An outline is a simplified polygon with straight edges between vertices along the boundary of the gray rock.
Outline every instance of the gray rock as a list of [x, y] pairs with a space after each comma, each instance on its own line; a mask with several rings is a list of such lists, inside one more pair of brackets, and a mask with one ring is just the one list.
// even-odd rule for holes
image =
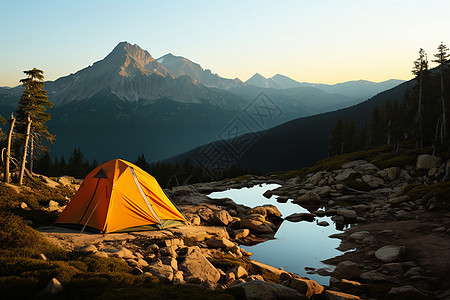
[[349, 168], [350, 169], [345, 169], [341, 172], [335, 177], [335, 180], [340, 181], [346, 180], [350, 175], [355, 173], [355, 171], [353, 171], [353, 170]]
[[50, 199], [48, 206], [48, 211], [52, 212], [53, 211], [58, 211], [60, 208], [59, 203], [55, 201], [51, 200]]
[[373, 188], [380, 188], [378, 187], [384, 186], [385, 182], [380, 178], [376, 176], [370, 175], [363, 175], [362, 178], [363, 182]]
[[190, 254], [186, 255], [185, 259], [179, 264], [179, 269], [184, 272], [184, 277], [187, 282], [196, 283], [202, 283], [207, 281], [216, 283], [220, 278], [220, 274], [218, 270], [199, 252], [201, 251], [193, 250]]
[[294, 203], [302, 204], [303, 203], [316, 203], [320, 202], [321, 198], [317, 193], [313, 192], [307, 192], [307, 193], [303, 195], [292, 201]]
[[54, 295], [59, 293], [63, 290], [63, 286], [62, 285], [56, 278], [52, 278], [45, 287], [44, 292], [47, 292]]
[[360, 242], [366, 238], [371, 236], [371, 233], [368, 231], [358, 231], [360, 232], [355, 232], [350, 235], [349, 238], [351, 240]]
[[390, 273], [394, 275], [402, 275], [404, 271], [404, 267], [402, 263], [389, 263], [382, 265], [382, 268], [386, 270]]
[[439, 157], [426, 154], [422, 154], [424, 155], [419, 155], [417, 158], [416, 166], [416, 170], [428, 170], [434, 168], [438, 168], [440, 165], [442, 161], [443, 160]]
[[26, 203], [25, 202], [21, 202], [20, 207], [21, 209], [26, 210], [30, 210], [30, 209]]
[[351, 220], [356, 218], [357, 216], [357, 215], [356, 211], [344, 208], [340, 208], [337, 210], [337, 214], [342, 216], [346, 219], [350, 219]]
[[391, 289], [388, 294], [390, 295], [409, 294], [423, 295], [422, 292], [421, 292], [415, 288], [409, 285], [404, 285], [406, 286], [395, 287], [391, 288]]
[[163, 264], [161, 260], [156, 260], [156, 261], [149, 264], [147, 268], [150, 273], [155, 276], [159, 278], [163, 278], [168, 280], [171, 281], [173, 280], [173, 269], [171, 266]]
[[316, 215], [309, 213], [294, 213], [284, 218], [287, 220], [291, 222], [295, 222], [304, 221], [313, 222], [316, 216]]
[[400, 170], [400, 168], [396, 167], [392, 167], [384, 169], [386, 171], [387, 177], [386, 179], [390, 181], [392, 181], [396, 179], [398, 174], [399, 174]]
[[375, 253], [375, 257], [381, 261], [387, 263], [398, 261], [401, 257], [405, 250], [406, 249], [402, 246], [389, 245], [378, 249]]
[[233, 273], [236, 280], [240, 278], [248, 275], [248, 272], [241, 266], [236, 266], [226, 272], [229, 273]]
[[344, 261], [340, 263], [339, 263], [334, 270], [331, 275], [333, 277], [339, 279], [344, 279], [342, 278], [349, 279], [356, 279], [360, 277], [361, 273], [361, 271], [359, 267], [356, 263], [349, 261]]
[[305, 278], [304, 278], [293, 277], [288, 280], [288, 286], [298, 291], [303, 294], [305, 294], [308, 299], [312, 297], [313, 295], [317, 294], [321, 294], [324, 289], [324, 287], [320, 285], [315, 281]]
[[374, 270], [370, 271], [361, 273], [360, 278], [366, 281], [372, 282], [375, 281], [389, 281], [390, 279], [390, 278]]
[[178, 264], [177, 260], [173, 257], [167, 256], [165, 256], [160, 258], [161, 262], [165, 265], [172, 267], [172, 268], [174, 272], [178, 271]]
[[214, 238], [206, 241], [206, 245], [207, 244], [209, 248], [218, 248], [227, 249], [231, 248], [235, 246], [235, 244], [229, 240], [224, 238]]
[[176, 271], [173, 275], [173, 279], [172, 281], [174, 285], [178, 285], [185, 284], [185, 281], [183, 276], [183, 272], [181, 271]]
[[37, 255], [36, 259], [41, 260], [47, 261], [47, 257], [42, 253], [38, 254], [40, 255]]
[[164, 247], [159, 249], [158, 251], [161, 256], [166, 256], [177, 257], [177, 254], [175, 250], [175, 246], [171, 246], [167, 247]]
[[301, 293], [294, 289], [279, 284], [271, 283], [259, 280], [252, 280], [248, 282], [242, 282], [231, 286], [227, 289], [239, 288], [243, 289], [247, 300], [258, 300], [281, 299], [300, 299], [305, 298], [305, 295]]
[[270, 216], [277, 217], [281, 217], [282, 214], [281, 213], [276, 206], [268, 204], [266, 204], [261, 207], [264, 207], [266, 209], [267, 215], [267, 216], [272, 217]]
[[394, 204], [396, 204], [408, 201], [410, 200], [410, 197], [406, 195], [402, 196], [400, 196], [389, 199], [389, 203]]
[[351, 168], [351, 169], [357, 167], [361, 165], [367, 164], [368, 162], [364, 160], [355, 160], [357, 161], [353, 161], [345, 164], [341, 166], [342, 169], [346, 169]]
[[219, 210], [221, 211], [214, 212], [212, 215], [211, 219], [211, 223], [214, 225], [223, 226], [227, 226], [233, 219], [229, 213], [225, 210]]
[[326, 221], [321, 221], [317, 223], [317, 225], [325, 227], [331, 225]]
[[254, 215], [250, 215], [243, 217], [240, 221], [240, 227], [249, 229], [251, 232], [260, 233], [269, 233], [273, 234], [276, 230], [276, 226], [270, 222], [266, 221], [264, 217], [264, 216], [253, 214]]
[[267, 191], [263, 193], [263, 196], [266, 198], [270, 199], [273, 195], [273, 191], [271, 190], [267, 190]]
[[255, 207], [247, 211], [247, 214], [257, 214], [261, 215], [265, 217], [267, 216], [267, 212], [265, 208], [261, 206], [256, 206], [258, 207]]
[[85, 252], [92, 253], [96, 253], [98, 251], [96, 247], [93, 245], [87, 245], [79, 249], [80, 251]]
[[241, 229], [238, 229], [233, 231], [235, 238], [236, 239], [244, 238], [248, 236], [250, 232], [250, 230], [245, 228]]

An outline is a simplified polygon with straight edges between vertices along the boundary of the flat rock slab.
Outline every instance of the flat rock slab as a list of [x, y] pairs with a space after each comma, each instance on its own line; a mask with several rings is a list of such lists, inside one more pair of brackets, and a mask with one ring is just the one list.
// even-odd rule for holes
[[296, 290], [279, 284], [271, 283], [259, 280], [255, 280], [253, 281], [245, 282], [234, 285], [228, 289], [238, 288], [242, 288], [245, 293], [246, 299], [251, 300], [281, 299], [307, 299], [305, 295], [300, 293]]
[[128, 241], [132, 240], [136, 238], [136, 236], [126, 233], [113, 233], [105, 235], [86, 232], [80, 233], [80, 231], [71, 229], [54, 226], [48, 226], [44, 227], [40, 227], [35, 229], [45, 236], [48, 240], [54, 244], [58, 245], [68, 250], [73, 250], [76, 248], [99, 243], [103, 242], [118, 241]]

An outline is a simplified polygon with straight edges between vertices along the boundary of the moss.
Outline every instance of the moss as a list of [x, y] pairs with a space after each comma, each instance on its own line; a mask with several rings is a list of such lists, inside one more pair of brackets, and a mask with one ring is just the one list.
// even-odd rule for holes
[[371, 162], [377, 166], [378, 168], [383, 169], [390, 167], [401, 167], [401, 168], [407, 165], [415, 165], [416, 161], [416, 156], [413, 156], [401, 153], [389, 152], [391, 153], [386, 153], [378, 155], [378, 156], [371, 160]]
[[437, 204], [439, 207], [449, 209], [450, 207], [450, 200], [448, 196], [450, 193], [450, 181], [444, 181], [446, 182], [441, 182], [434, 184], [426, 186], [422, 185], [418, 185], [414, 186], [415, 185], [406, 186], [411, 188], [405, 193], [413, 199], [421, 199], [428, 200], [434, 197], [437, 199]]
[[251, 264], [241, 259], [236, 259], [232, 256], [231, 255], [228, 257], [223, 258], [225, 257], [210, 258], [209, 260], [216, 268], [220, 268], [222, 270], [226, 272], [228, 270], [236, 266], [240, 266], [244, 268], [247, 272], [251, 271]]
[[38, 291], [37, 286], [38, 281], [33, 278], [24, 278], [16, 276], [2, 276], [0, 279], [0, 288], [3, 299], [32, 299], [35, 293]]

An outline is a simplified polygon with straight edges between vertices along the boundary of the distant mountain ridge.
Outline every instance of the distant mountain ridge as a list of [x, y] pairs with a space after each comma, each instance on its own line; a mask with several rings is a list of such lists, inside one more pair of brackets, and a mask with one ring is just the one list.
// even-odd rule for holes
[[229, 79], [223, 78], [207, 69], [203, 69], [198, 63], [193, 62], [186, 58], [179, 56], [174, 56], [173, 54], [169, 53], [157, 59], [158, 62], [167, 69], [171, 71], [176, 77], [185, 76], [189, 76], [195, 81], [199, 82], [207, 87], [217, 88], [226, 90], [232, 88], [239, 87], [245, 85], [241, 80], [237, 78], [233, 79]]
[[337, 94], [356, 99], [361, 99], [365, 100], [383, 91], [394, 87], [406, 81], [402, 80], [392, 79], [377, 83], [365, 80], [350, 81], [331, 85], [316, 83], [298, 82], [284, 75], [278, 74], [270, 78], [266, 78], [258, 73], [256, 73], [244, 83], [261, 88], [266, 88], [283, 89], [303, 87], [314, 87], [331, 94]]

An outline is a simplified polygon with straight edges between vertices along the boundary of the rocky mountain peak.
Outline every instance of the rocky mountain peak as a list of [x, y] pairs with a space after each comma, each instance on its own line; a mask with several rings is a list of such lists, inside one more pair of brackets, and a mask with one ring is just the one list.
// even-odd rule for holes
[[138, 73], [147, 75], [156, 74], [162, 76], [172, 76], [171, 72], [155, 61], [151, 54], [141, 48], [136, 44], [133, 45], [125, 41], [119, 43], [112, 51], [112, 52], [105, 57], [104, 62], [111, 66], [117, 66], [119, 69], [119, 75], [126, 77], [133, 77]]

